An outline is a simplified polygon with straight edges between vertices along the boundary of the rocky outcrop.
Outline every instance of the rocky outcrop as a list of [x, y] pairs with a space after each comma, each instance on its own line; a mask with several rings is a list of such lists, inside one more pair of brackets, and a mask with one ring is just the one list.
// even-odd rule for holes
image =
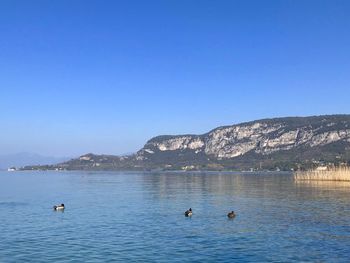
[[326, 162], [337, 163], [350, 161], [350, 115], [326, 115], [328, 116], [296, 117], [266, 119], [217, 128], [205, 134], [195, 135], [157, 136], [148, 141], [143, 148], [133, 155], [127, 156], [94, 155], [88, 154], [59, 165], [53, 166], [53, 168], [66, 169], [103, 169], [110, 170], [151, 169], [274, 169], [292, 169], [311, 166]]
[[137, 155], [139, 159], [143, 160], [149, 158], [162, 152], [172, 152], [178, 154], [183, 151], [192, 151], [194, 154], [203, 153], [213, 158], [220, 159], [232, 159], [253, 152], [259, 155], [269, 155], [281, 151], [286, 151], [298, 148], [308, 148], [324, 146], [330, 144], [340, 141], [346, 143], [350, 142], [350, 119], [349, 115], [333, 115], [329, 116], [325, 116], [298, 118], [283, 118], [260, 120], [252, 122], [218, 128], [206, 134], [202, 135], [166, 136], [161, 136], [151, 139]]

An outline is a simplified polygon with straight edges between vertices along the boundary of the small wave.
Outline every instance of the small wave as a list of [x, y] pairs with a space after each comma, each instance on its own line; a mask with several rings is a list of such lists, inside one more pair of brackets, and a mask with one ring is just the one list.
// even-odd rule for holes
[[8, 202], [9, 201], [5, 202], [0, 201], [0, 206], [5, 206], [9, 207], [16, 206], [25, 206], [29, 204], [22, 202], [13, 202], [15, 201], [10, 202], [12, 201]]

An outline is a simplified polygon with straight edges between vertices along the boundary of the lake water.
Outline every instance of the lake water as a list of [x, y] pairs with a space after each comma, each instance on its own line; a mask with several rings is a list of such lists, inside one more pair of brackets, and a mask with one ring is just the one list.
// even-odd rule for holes
[[[0, 172], [0, 262], [192, 262], [350, 262], [350, 183], [295, 183], [290, 174], [167, 173], [51, 172]], [[53, 212], [52, 205], [62, 203], [67, 206], [64, 212]], [[193, 210], [193, 216], [187, 219], [183, 214], [190, 206]], [[228, 219], [226, 215], [233, 209], [237, 215], [235, 219]]]

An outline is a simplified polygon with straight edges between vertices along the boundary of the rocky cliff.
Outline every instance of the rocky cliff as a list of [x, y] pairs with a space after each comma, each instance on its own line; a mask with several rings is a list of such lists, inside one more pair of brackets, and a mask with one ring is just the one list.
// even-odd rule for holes
[[163, 136], [156, 137], [147, 142], [143, 149], [138, 152], [136, 158], [145, 162], [161, 164], [173, 165], [177, 163], [186, 166], [191, 165], [198, 166], [204, 163], [218, 166], [236, 168], [234, 167], [256, 168], [258, 160], [259, 166], [269, 163], [269, 167], [273, 163], [277, 164], [283, 162], [287, 163], [307, 161], [316, 163], [328, 161], [333, 162], [337, 160], [345, 161], [349, 159], [350, 147], [350, 115], [331, 115], [327, 116], [305, 117], [293, 117], [258, 120], [251, 122], [217, 128], [203, 135]]
[[326, 115], [324, 116], [276, 118], [259, 120], [250, 122], [217, 128], [203, 135], [192, 135], [158, 136], [148, 141], [142, 149], [133, 155], [123, 157], [98, 155], [87, 155], [55, 167], [69, 169], [181, 169], [282, 169], [286, 170], [295, 169], [306, 166], [315, 166], [325, 163], [331, 163], [350, 162], [350, 115]]

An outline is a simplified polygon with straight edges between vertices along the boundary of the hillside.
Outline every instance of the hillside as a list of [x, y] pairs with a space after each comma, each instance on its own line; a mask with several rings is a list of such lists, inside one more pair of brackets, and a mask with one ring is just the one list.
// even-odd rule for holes
[[131, 156], [117, 156], [88, 154], [61, 164], [51, 166], [29, 167], [31, 169], [105, 170], [141, 170], [158, 169], [217, 170], [235, 169], [239, 170], [258, 169], [280, 169], [285, 170], [306, 168], [326, 163], [341, 163], [350, 161], [350, 115], [326, 115], [322, 116], [274, 118], [258, 120], [229, 126], [219, 127], [205, 134], [199, 135], [169, 135], [155, 137], [149, 140], [141, 150]]

